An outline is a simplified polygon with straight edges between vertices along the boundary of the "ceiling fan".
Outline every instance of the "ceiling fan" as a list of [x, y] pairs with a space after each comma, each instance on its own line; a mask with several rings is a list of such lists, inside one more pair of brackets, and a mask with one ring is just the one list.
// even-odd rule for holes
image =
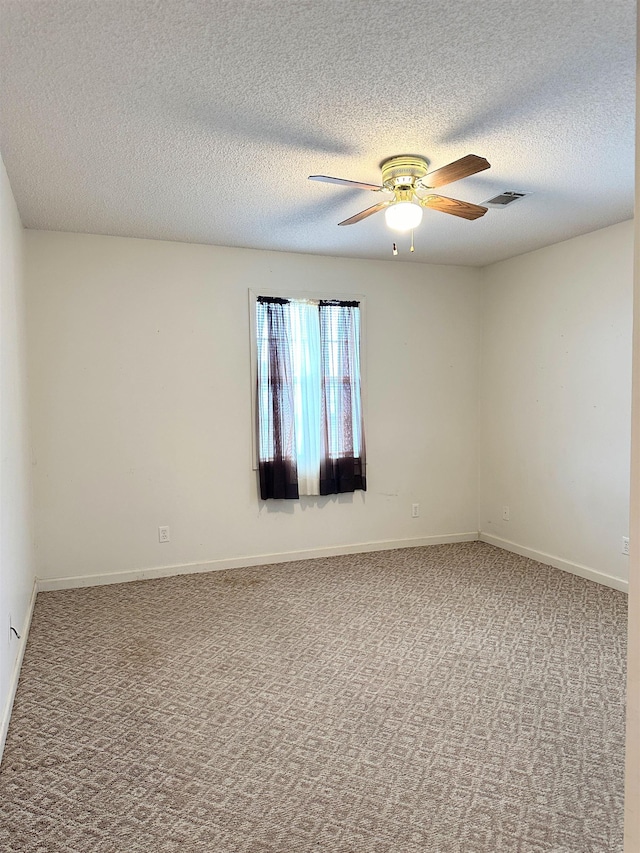
[[421, 223], [423, 208], [437, 210], [470, 220], [476, 219], [486, 214], [486, 207], [430, 193], [431, 190], [490, 168], [489, 162], [484, 158], [471, 154], [429, 173], [427, 159], [421, 156], [405, 155], [388, 158], [381, 163], [382, 181], [380, 185], [320, 175], [309, 176], [310, 180], [326, 182], [379, 192], [384, 191], [393, 192], [393, 198], [378, 203], [339, 223], [341, 226], [354, 224], [384, 209], [386, 224], [396, 231], [409, 231]]

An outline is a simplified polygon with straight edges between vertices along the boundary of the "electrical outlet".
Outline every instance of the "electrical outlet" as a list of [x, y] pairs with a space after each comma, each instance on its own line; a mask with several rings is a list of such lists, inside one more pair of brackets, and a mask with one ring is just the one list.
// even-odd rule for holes
[[629, 537], [623, 535], [622, 540], [622, 553], [626, 555], [629, 555]]
[[419, 503], [414, 503], [412, 504], [411, 513], [411, 517], [414, 518], [418, 518], [419, 516]]
[[170, 530], [169, 526], [159, 526], [158, 531], [159, 543], [168, 543], [170, 540]]
[[502, 513], [502, 517], [503, 521], [509, 521], [510, 519], [510, 512], [509, 507], [505, 505], [503, 508]]

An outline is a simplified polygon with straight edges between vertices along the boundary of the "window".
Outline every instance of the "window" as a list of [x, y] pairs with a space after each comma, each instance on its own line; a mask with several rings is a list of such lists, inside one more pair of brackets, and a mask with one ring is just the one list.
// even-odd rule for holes
[[360, 303], [356, 301], [300, 299], [258, 296], [255, 303], [257, 367], [257, 421], [258, 464], [261, 499], [276, 498], [296, 499], [301, 495], [322, 495], [366, 489], [364, 440], [362, 416], [360, 354], [361, 322]]

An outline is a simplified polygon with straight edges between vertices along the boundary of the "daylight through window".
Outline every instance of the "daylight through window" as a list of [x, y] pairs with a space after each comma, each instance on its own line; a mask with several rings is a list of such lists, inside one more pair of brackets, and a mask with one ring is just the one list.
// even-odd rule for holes
[[360, 303], [355, 301], [292, 299], [260, 296], [256, 302], [256, 315], [258, 422], [258, 463], [261, 498], [297, 498], [301, 495], [322, 495], [366, 489], [364, 438], [362, 416], [360, 355], [361, 321]]

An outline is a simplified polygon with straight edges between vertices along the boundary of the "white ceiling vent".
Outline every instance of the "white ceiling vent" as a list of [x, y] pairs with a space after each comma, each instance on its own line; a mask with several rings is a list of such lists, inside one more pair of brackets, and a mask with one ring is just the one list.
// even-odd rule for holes
[[530, 195], [530, 193], [524, 193], [512, 191], [505, 191], [500, 194], [482, 203], [484, 207], [503, 208], [513, 203], [526, 196]]

